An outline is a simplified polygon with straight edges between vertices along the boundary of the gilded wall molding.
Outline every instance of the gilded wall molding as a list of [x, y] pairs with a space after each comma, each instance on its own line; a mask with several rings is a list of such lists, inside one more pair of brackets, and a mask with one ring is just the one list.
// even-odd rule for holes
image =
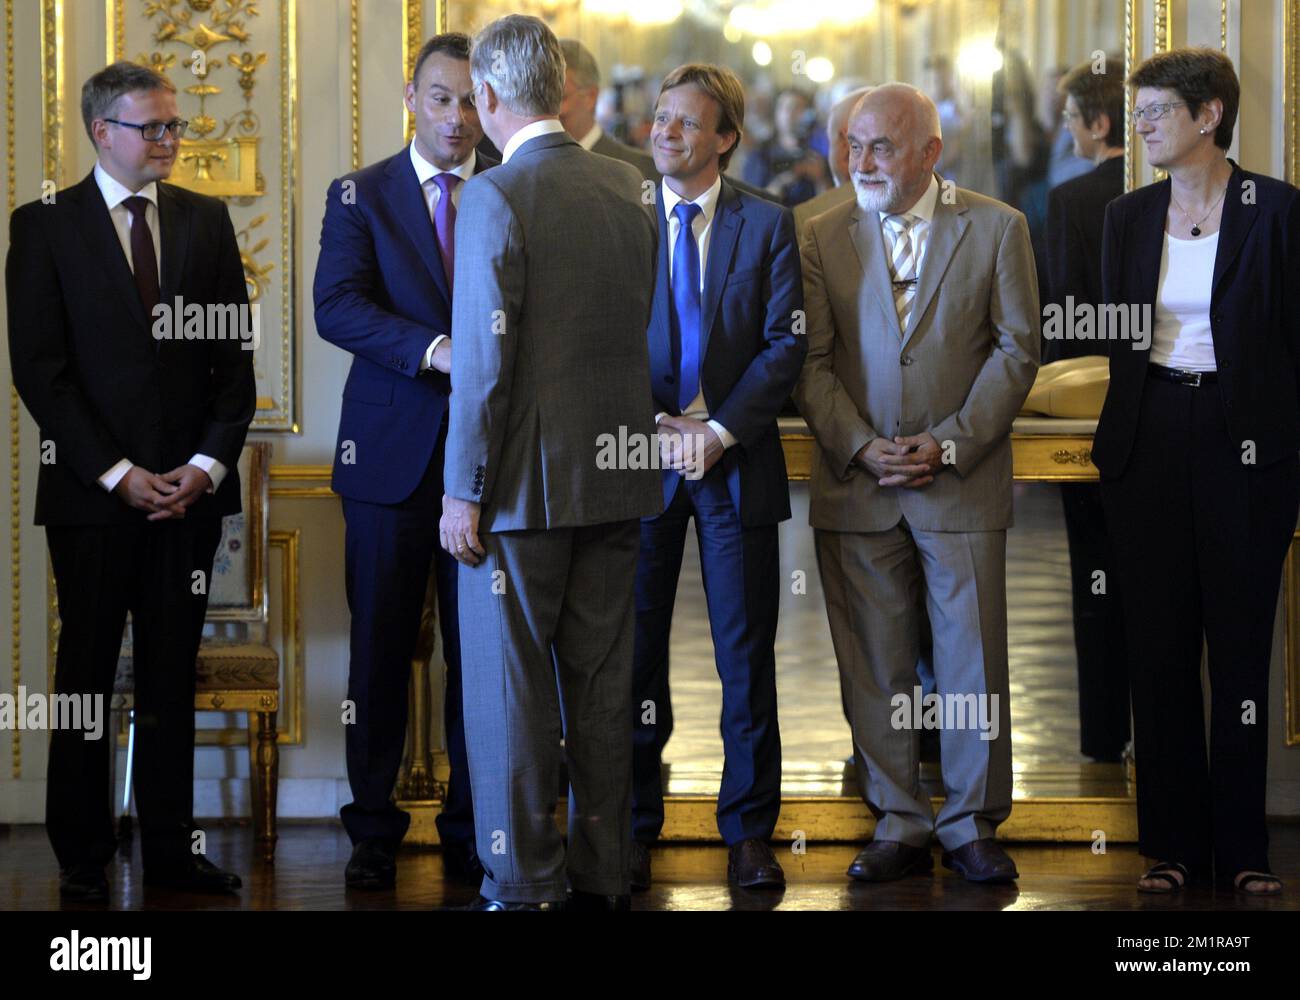
[[[424, 20], [423, 0], [403, 0], [403, 20], [402, 53], [405, 81], [409, 82], [413, 78], [414, 62], [423, 43]], [[408, 143], [414, 139], [414, 120], [409, 110], [404, 110], [404, 135]]]
[[[21, 431], [19, 397], [11, 378], [9, 397], [10, 461], [11, 467], [10, 510], [11, 558], [11, 671], [12, 693], [16, 701], [21, 678], [21, 596], [22, 586], [21, 563]], [[13, 0], [4, 0], [5, 44], [6, 162], [6, 192], [8, 212], [11, 216], [17, 205], [14, 45], [13, 39], [14, 27]], [[11, 735], [11, 769], [14, 780], [21, 779], [22, 763], [21, 732], [15, 728]]]
[[1300, 54], [1300, 0], [1283, 0], [1283, 86], [1284, 178], [1293, 185], [1300, 184], [1300, 158], [1297, 147], [1300, 136]]
[[351, 169], [356, 172], [361, 166], [360, 100], [360, 27], [359, 0], [350, 0], [349, 23], [350, 91], [351, 141]]
[[[1131, 74], [1141, 60], [1139, 30], [1142, 12], [1145, 6], [1144, 0], [1127, 0], [1125, 8], [1125, 79]], [[1132, 113], [1134, 107], [1132, 89], [1124, 86], [1124, 107], [1126, 120], [1125, 135], [1125, 191], [1131, 191], [1138, 187], [1137, 178], [1137, 135]], [[1170, 0], [1150, 0], [1151, 14], [1151, 42], [1147, 55], [1170, 50], [1171, 32]], [[1155, 171], [1155, 180], [1163, 178], [1163, 171]]]

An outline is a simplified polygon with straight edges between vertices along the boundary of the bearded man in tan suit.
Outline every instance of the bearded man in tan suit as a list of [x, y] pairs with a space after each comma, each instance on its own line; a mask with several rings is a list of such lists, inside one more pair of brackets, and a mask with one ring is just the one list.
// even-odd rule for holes
[[[1040, 360], [1036, 271], [1024, 215], [1001, 203], [940, 181], [933, 172], [943, 147], [937, 109], [912, 86], [893, 84], [873, 89], [856, 106], [847, 129], [856, 200], [812, 219], [802, 245], [809, 353], [794, 397], [819, 443], [811, 487], [811, 520], [862, 793], [878, 820], [874, 840], [858, 855], [847, 874], [862, 881], [883, 881], [932, 870], [931, 835], [940, 839], [944, 864], [974, 882], [1006, 882], [1019, 874], [993, 835], [1012, 807], [1005, 584], [1006, 530], [1012, 522], [1011, 425], [1030, 389]], [[939, 728], [946, 800], [936, 819], [918, 778], [919, 728]], [[915, 669], [925, 614], [933, 629], [936, 694], [923, 697]]]

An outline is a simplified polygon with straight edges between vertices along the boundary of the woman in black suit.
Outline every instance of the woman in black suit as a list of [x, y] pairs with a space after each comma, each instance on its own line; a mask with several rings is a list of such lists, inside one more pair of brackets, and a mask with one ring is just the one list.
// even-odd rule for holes
[[[1239, 102], [1239, 84], [1230, 59], [1213, 49], [1182, 49], [1154, 56], [1132, 73], [1137, 129], [1153, 166], [1166, 169], [1170, 178], [1120, 197], [1106, 210], [1102, 290], [1106, 303], [1150, 309], [1150, 322], [1111, 344], [1111, 383], [1093, 446], [1126, 621], [1136, 744], [1140, 852], [1159, 861], [1137, 884], [1141, 892], [1171, 892], [1210, 876], [1249, 894], [1279, 894], [1282, 882], [1269, 873], [1265, 803], [1269, 663], [1281, 570], [1300, 512], [1300, 324], [1300, 191], [1278, 180], [1248, 172], [1227, 158]], [[1208, 648], [1211, 700], [1210, 743], [1207, 760], [1200, 668], [1203, 638]]]
[[[1073, 69], [1059, 82], [1058, 89], [1065, 97], [1064, 123], [1073, 137], [1075, 155], [1093, 161], [1095, 169], [1053, 188], [1048, 195], [1047, 240], [1047, 303], [1060, 307], [1063, 316], [1080, 304], [1095, 308], [1103, 301], [1101, 272], [1103, 225], [1107, 205], [1124, 192], [1124, 80], [1121, 59], [1109, 59], [1101, 66], [1089, 61]], [[1096, 593], [1094, 573], [1110, 574], [1104, 516], [1098, 483], [1063, 484], [1061, 488], [1071, 565], [1073, 621], [1078, 673], [1081, 752], [1099, 762], [1119, 762], [1130, 735], [1129, 689], [1121, 604], [1113, 592]], [[1042, 355], [1044, 363], [1108, 352], [1104, 341], [1055, 337], [1044, 341]]]

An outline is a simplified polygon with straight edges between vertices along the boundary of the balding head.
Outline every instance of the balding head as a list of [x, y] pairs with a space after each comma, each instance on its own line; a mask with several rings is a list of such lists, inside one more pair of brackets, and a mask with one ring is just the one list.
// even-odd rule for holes
[[918, 201], [928, 187], [943, 146], [937, 107], [923, 92], [908, 84], [892, 83], [872, 89], [859, 99], [850, 116], [847, 131], [849, 147], [849, 164], [859, 201], [864, 209], [890, 213], [906, 212]]
[[850, 115], [858, 102], [871, 88], [863, 86], [849, 91], [832, 106], [827, 124], [828, 147], [830, 151], [829, 163], [834, 183], [837, 187], [849, 182], [848, 149], [846, 130]]

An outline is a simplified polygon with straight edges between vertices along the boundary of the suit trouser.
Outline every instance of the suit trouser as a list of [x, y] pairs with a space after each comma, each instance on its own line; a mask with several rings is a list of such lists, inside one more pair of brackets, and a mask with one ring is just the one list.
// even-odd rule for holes
[[[486, 872], [481, 890], [483, 897], [512, 902], [562, 901], [568, 880], [574, 890], [606, 895], [629, 892], [631, 732], [626, 715], [631, 696], [634, 623], [633, 590], [639, 523], [632, 520], [592, 526], [479, 534], [487, 555], [477, 567], [460, 566], [460, 602], [466, 735], [473, 791], [478, 854]], [[563, 753], [570, 785], [567, 854], [553, 816]]]
[[[1145, 383], [1136, 438], [1123, 476], [1101, 483], [1127, 629], [1133, 705], [1140, 852], [1147, 857], [1186, 864], [1195, 876], [1207, 876], [1212, 861], [1220, 877], [1229, 878], [1241, 870], [1268, 870], [1265, 810], [1268, 714], [1268, 674], [1281, 571], [1300, 507], [1300, 462], [1294, 456], [1263, 468], [1243, 462], [1243, 443], [1231, 439], [1218, 386], [1190, 387], [1149, 379]], [[1208, 762], [1201, 674], [1203, 640], [1208, 649], [1211, 718]]]
[[[176, 866], [191, 858], [196, 660], [205, 616], [214, 556], [222, 531], [220, 518], [191, 516], [183, 519], [107, 526], [47, 526], [46, 532], [59, 603], [60, 630], [54, 689], [61, 694], [100, 696], [105, 714], [111, 699], [127, 615], [131, 612], [136, 746], [132, 777], [140, 823], [142, 855], [146, 869]], [[102, 739], [85, 740], [83, 731], [56, 728], [51, 735], [47, 776], [46, 828], [60, 866], [108, 864], [116, 850], [108, 761], [116, 741], [105, 720]], [[203, 572], [205, 585], [196, 589], [195, 571]]]
[[1071, 565], [1073, 623], [1078, 675], [1081, 753], [1099, 760], [1119, 762], [1131, 732], [1127, 656], [1124, 636], [1123, 603], [1110, 584], [1104, 589], [1099, 588], [1094, 573], [1101, 572], [1103, 580], [1110, 573], [1106, 526], [1099, 485], [1091, 483], [1062, 485], [1061, 491]]
[[[889, 530], [867, 533], [815, 530], [816, 549], [863, 797], [879, 821], [874, 838], [925, 847], [934, 833], [947, 851], [990, 836], [1010, 813], [1012, 784], [1005, 578], [1006, 531], [937, 532], [912, 529], [903, 521]], [[918, 654], [923, 625], [922, 592], [932, 631], [935, 691], [946, 707], [939, 720], [945, 802], [936, 819], [919, 777], [919, 730], [913, 727]]]
[[341, 818], [353, 843], [376, 838], [396, 847], [409, 827], [410, 816], [391, 801], [405, 746], [412, 663], [431, 569], [435, 573], [438, 614], [446, 672], [444, 727], [450, 771], [446, 800], [436, 822], [442, 842], [473, 843], [473, 810], [463, 724], [456, 560], [440, 548], [438, 539], [446, 424], [419, 486], [410, 497], [398, 504], [374, 504], [344, 498], [346, 589], [351, 616], [348, 697], [356, 706], [356, 721], [346, 727], [346, 761], [353, 801], [341, 808]]
[[[658, 838], [664, 819], [661, 755], [673, 728], [669, 678], [669, 645], [671, 625], [687, 529], [694, 516], [709, 620], [723, 696], [721, 730], [724, 747], [724, 764], [717, 808], [717, 825], [727, 845], [751, 838], [767, 840], [773, 832], [780, 808], [781, 751], [778, 721], [774, 647], [781, 585], [777, 525], [742, 526], [719, 465], [697, 483], [672, 473], [678, 484], [664, 513], [640, 523], [640, 552], [636, 572], [636, 647], [633, 688], [633, 836], [646, 844]], [[653, 702], [654, 716], [648, 716], [645, 702]]]

